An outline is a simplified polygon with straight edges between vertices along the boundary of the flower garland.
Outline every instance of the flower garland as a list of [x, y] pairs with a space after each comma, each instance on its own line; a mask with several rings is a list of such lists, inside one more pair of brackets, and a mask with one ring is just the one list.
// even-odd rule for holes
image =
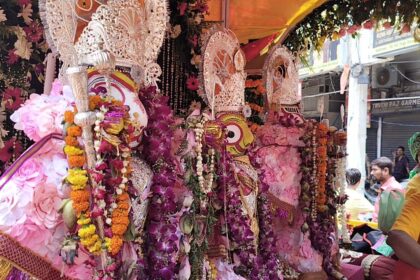
[[[309, 231], [312, 246], [322, 254], [323, 258], [323, 268], [330, 275], [335, 272], [333, 263], [332, 248], [335, 244], [335, 240], [337, 205], [343, 204], [343, 199], [339, 196], [336, 188], [337, 160], [345, 156], [343, 153], [339, 152], [339, 146], [343, 145], [342, 136], [336, 137], [334, 133], [323, 123], [319, 124], [314, 121], [307, 121], [307, 133], [302, 137], [305, 147], [301, 149], [302, 163], [302, 183], [301, 206], [306, 217], [306, 221], [302, 227], [303, 232]], [[334, 141], [341, 138], [341, 142]]]
[[0, 101], [0, 174], [25, 150], [29, 147], [31, 143], [22, 131], [15, 131], [13, 122], [10, 119], [10, 115], [24, 103], [28, 98], [31, 92], [42, 92], [43, 72], [44, 67], [43, 61], [48, 49], [47, 45], [43, 37], [43, 29], [39, 17], [37, 1], [28, 0], [24, 1], [10, 0], [12, 1], [2, 1], [0, 7]]
[[341, 37], [347, 34], [354, 36], [361, 27], [368, 29], [372, 29], [379, 21], [384, 20], [382, 24], [384, 28], [390, 28], [393, 26], [402, 33], [406, 32], [410, 32], [410, 27], [413, 23], [417, 23], [420, 16], [420, 3], [417, 1], [400, 1], [378, 0], [367, 1], [361, 0], [356, 1], [352, 0], [336, 0], [329, 1], [315, 10], [295, 27], [289, 34], [284, 43], [286, 47], [295, 52], [306, 51], [313, 49], [317, 50], [321, 49], [326, 39], [336, 40]]
[[251, 117], [247, 118], [249, 126], [254, 133], [258, 128], [260, 126], [264, 123], [263, 119], [264, 109], [264, 95], [267, 93], [263, 85], [260, 77], [256, 76], [252, 76], [247, 79], [245, 85], [245, 99], [249, 106], [252, 110]]
[[326, 206], [327, 200], [326, 189], [327, 165], [328, 161], [327, 156], [327, 140], [328, 128], [325, 124], [321, 123], [317, 125], [316, 138], [317, 136], [317, 147], [316, 149], [318, 158], [317, 161], [317, 171], [318, 183], [315, 192], [316, 206], [314, 206], [315, 210], [313, 213], [312, 218], [314, 221], [316, 218], [316, 210], [321, 212], [326, 211]]
[[251, 229], [252, 222], [250, 218], [243, 209], [240, 186], [233, 174], [235, 174], [235, 168], [233, 159], [225, 147], [222, 147], [221, 158], [217, 169], [218, 183], [218, 197], [224, 198], [224, 208], [222, 209], [225, 214], [227, 232], [227, 236], [230, 241], [229, 250], [237, 257], [239, 262], [234, 264], [234, 272], [245, 277], [257, 273], [256, 262], [257, 252], [258, 248], [255, 247], [256, 242], [254, 234]]
[[302, 189], [299, 203], [306, 221], [302, 226], [302, 232], [305, 233], [309, 230], [309, 218], [312, 217], [312, 211], [315, 207], [311, 207], [315, 200], [311, 197], [315, 195], [315, 193], [312, 188], [316, 186], [317, 176], [316, 168], [317, 164], [316, 151], [316, 141], [315, 137], [316, 133], [316, 125], [314, 121], [310, 120], [306, 122], [306, 127], [305, 132], [301, 139], [304, 142], [305, 146], [300, 149], [300, 153], [302, 162], [301, 169], [302, 176], [301, 183]]
[[175, 159], [171, 153], [171, 143], [173, 138], [175, 121], [171, 109], [167, 104], [168, 98], [157, 93], [155, 87], [149, 87], [140, 90], [139, 96], [143, 104], [146, 109], [149, 120], [148, 126], [145, 129], [140, 152], [154, 171], [151, 188], [153, 194], [149, 207], [154, 211], [149, 211], [145, 227], [145, 239], [143, 243], [143, 250], [145, 259], [139, 261], [143, 275], [147, 275], [148, 279], [173, 279], [174, 275], [178, 274], [179, 267], [177, 265], [179, 250], [179, 235], [180, 231], [176, 215], [179, 210], [175, 194], [175, 188], [177, 185], [177, 177]]
[[66, 154], [69, 166], [68, 174], [66, 180], [71, 186], [70, 197], [72, 201], [72, 204], [78, 218], [77, 223], [79, 225], [78, 234], [81, 243], [89, 252], [94, 254], [98, 253], [101, 248], [101, 241], [99, 237], [96, 233], [96, 226], [91, 222], [90, 207], [90, 192], [88, 182], [88, 175], [87, 171], [83, 169], [86, 163], [86, 157], [83, 148], [80, 144], [78, 138], [82, 136], [82, 131], [81, 127], [74, 124], [74, 112], [70, 111], [66, 111], [64, 114], [64, 120], [66, 129], [64, 153]]
[[112, 256], [116, 256], [119, 252], [123, 243], [123, 236], [127, 230], [129, 222], [130, 197], [128, 193], [128, 188], [131, 183], [129, 177], [131, 172], [130, 167], [131, 150], [128, 142], [134, 130], [130, 122], [130, 117], [127, 106], [111, 97], [102, 97], [95, 95], [90, 98], [90, 104], [93, 110], [96, 111], [96, 119], [94, 129], [94, 145], [96, 152], [97, 162], [93, 171], [91, 171], [92, 176], [97, 183], [97, 187], [94, 191], [95, 205], [92, 211], [92, 217], [97, 217], [102, 216], [105, 223], [105, 241], [107, 249]]

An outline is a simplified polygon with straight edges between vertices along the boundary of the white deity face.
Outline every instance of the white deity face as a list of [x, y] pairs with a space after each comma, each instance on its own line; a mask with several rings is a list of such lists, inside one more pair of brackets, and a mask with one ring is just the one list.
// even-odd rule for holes
[[[148, 120], [146, 111], [138, 96], [135, 84], [129, 75], [121, 72], [115, 72], [109, 76], [110, 88], [108, 94], [120, 101], [121, 101], [130, 108], [130, 115], [134, 126], [136, 130], [136, 139], [130, 145], [134, 147], [139, 144], [139, 139], [141, 135], [142, 131], [147, 125]], [[88, 87], [89, 91], [94, 88], [102, 87], [106, 87], [106, 81], [104, 76], [97, 71], [92, 69], [88, 73]]]

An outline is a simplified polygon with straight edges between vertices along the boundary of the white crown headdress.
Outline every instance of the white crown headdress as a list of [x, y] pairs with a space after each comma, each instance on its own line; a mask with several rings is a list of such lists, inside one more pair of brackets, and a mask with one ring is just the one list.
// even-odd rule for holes
[[296, 58], [287, 48], [282, 46], [279, 44], [272, 48], [263, 66], [263, 80], [266, 88], [268, 104], [294, 105], [300, 103], [301, 99], [299, 92], [299, 82], [298, 71], [296, 65]]
[[[143, 82], [147, 85], [155, 84], [161, 73], [159, 65], [155, 63], [161, 46], [163, 44], [168, 16], [166, 0], [93, 0], [87, 1], [90, 6], [86, 9], [93, 9], [90, 18], [84, 18], [76, 13], [76, 9], [85, 9], [79, 5], [77, 0], [40, 0], [41, 15], [46, 29], [46, 37], [52, 50], [59, 53], [65, 66], [73, 66], [86, 64], [101, 68], [101, 65], [108, 63], [119, 66], [131, 68], [142, 74], [139, 82]], [[78, 38], [76, 39], [78, 22], [83, 21], [87, 24]]]
[[212, 111], [213, 116], [219, 112], [230, 111], [242, 111], [245, 104], [245, 99], [244, 95], [246, 74], [244, 70], [245, 62], [245, 57], [240, 47], [239, 42], [234, 33], [228, 29], [217, 26], [209, 30], [206, 34], [203, 40], [203, 46], [202, 50], [203, 58], [201, 73], [203, 97]]

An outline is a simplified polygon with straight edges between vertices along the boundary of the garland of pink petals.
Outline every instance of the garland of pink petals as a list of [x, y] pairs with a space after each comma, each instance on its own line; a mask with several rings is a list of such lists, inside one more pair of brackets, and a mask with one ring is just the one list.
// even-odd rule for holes
[[144, 248], [145, 256], [145, 260], [139, 260], [139, 266], [142, 271], [140, 275], [142, 279], [173, 279], [178, 272], [177, 262], [179, 247], [179, 230], [175, 214], [177, 213], [177, 203], [174, 189], [176, 185], [177, 175], [175, 172], [175, 160], [171, 154], [171, 142], [173, 138], [174, 131], [173, 130], [174, 120], [172, 112], [168, 105], [168, 98], [157, 93], [155, 87], [149, 87], [140, 90], [139, 96], [146, 109], [149, 120], [149, 124], [145, 129], [142, 141], [142, 150], [146, 152], [140, 152], [151, 167], [154, 172], [151, 189], [153, 195], [150, 202], [148, 215], [145, 228]]

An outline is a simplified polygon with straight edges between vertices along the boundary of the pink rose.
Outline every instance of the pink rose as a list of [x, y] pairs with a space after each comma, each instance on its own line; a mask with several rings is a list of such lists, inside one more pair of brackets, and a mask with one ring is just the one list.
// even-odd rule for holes
[[44, 257], [48, 254], [48, 249], [47, 245], [48, 245], [52, 236], [50, 231], [43, 226], [39, 226], [29, 221], [28, 220], [25, 224], [21, 224], [13, 227], [10, 233], [10, 235], [18, 241], [22, 246], [27, 247], [36, 253]]
[[33, 196], [32, 206], [32, 210], [30, 215], [31, 219], [34, 223], [38, 225], [42, 225], [50, 229], [56, 226], [57, 223], [60, 216], [58, 212], [62, 199], [59, 196], [56, 186], [51, 184], [41, 184], [36, 190]]
[[13, 113], [10, 118], [15, 122], [15, 129], [23, 130], [28, 137], [34, 141], [38, 141], [45, 136], [52, 133], [62, 133], [62, 125], [63, 115], [70, 103], [61, 95], [44, 95], [32, 94], [25, 104]]
[[14, 181], [9, 181], [3, 188], [0, 192], [0, 230], [1, 230], [7, 233], [12, 226], [23, 224], [27, 219], [27, 214], [33, 195], [33, 188], [25, 186], [19, 188]]
[[34, 188], [36, 186], [40, 184], [45, 178], [44, 171], [43, 173], [42, 165], [39, 158], [34, 157], [28, 160], [19, 168], [15, 174], [14, 173], [13, 180], [19, 185], [23, 185]]

